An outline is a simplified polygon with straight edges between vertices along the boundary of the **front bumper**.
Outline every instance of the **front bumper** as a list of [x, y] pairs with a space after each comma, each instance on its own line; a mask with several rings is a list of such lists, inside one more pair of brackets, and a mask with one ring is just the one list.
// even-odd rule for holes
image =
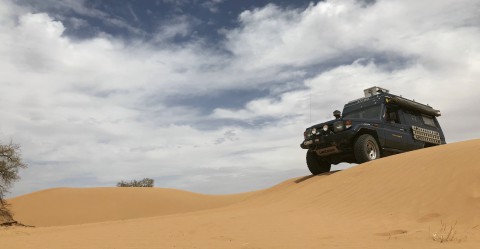
[[338, 133], [334, 133], [325, 135], [312, 136], [302, 142], [299, 146], [303, 149], [307, 149], [317, 151], [318, 154], [334, 154], [343, 152], [348, 151], [352, 149], [353, 141], [355, 134], [355, 130], [347, 130]]

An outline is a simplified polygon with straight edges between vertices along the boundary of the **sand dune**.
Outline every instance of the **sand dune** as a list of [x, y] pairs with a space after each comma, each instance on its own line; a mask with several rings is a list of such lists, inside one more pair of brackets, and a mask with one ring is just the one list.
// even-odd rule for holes
[[[269, 189], [243, 195], [210, 197], [202, 196], [195, 205], [205, 204], [200, 212], [192, 212], [200, 209], [193, 207], [180, 210], [181, 205], [172, 204], [171, 215], [166, 212], [149, 212], [134, 208], [137, 215], [126, 218], [146, 217], [138, 219], [121, 220], [118, 210], [113, 206], [99, 205], [75, 221], [93, 221], [105, 216], [109, 213], [118, 211], [117, 215], [108, 216], [109, 222], [42, 228], [17, 228], [0, 230], [0, 242], [8, 248], [480, 248], [480, 139], [430, 148], [394, 156], [357, 166], [347, 170], [316, 176], [307, 176], [291, 179]], [[92, 202], [91, 196], [110, 196], [118, 204], [125, 194], [112, 189], [67, 190], [61, 189], [36, 193], [11, 200], [19, 202], [22, 198], [31, 202], [35, 197], [39, 203], [47, 200], [52, 207], [65, 205], [54, 193], [59, 192], [77, 201], [76, 205], [70, 206], [74, 211]], [[154, 190], [140, 189], [128, 194], [138, 202], [144, 203], [145, 192]], [[26, 207], [23, 211], [15, 210], [21, 205], [15, 204], [14, 209], [18, 215], [40, 212], [33, 207]], [[444, 243], [438, 241], [442, 236], [447, 236], [450, 227], [455, 234], [451, 240]], [[208, 206], [209, 198], [216, 198], [218, 205]], [[178, 196], [180, 192], [173, 191], [162, 196]], [[89, 192], [82, 196], [81, 191]], [[185, 193], [188, 197], [195, 194]]]
[[14, 218], [21, 223], [36, 226], [55, 226], [79, 224], [139, 218], [173, 214], [216, 208], [234, 203], [245, 199], [254, 193], [248, 193], [232, 195], [223, 195], [213, 196], [172, 189], [152, 188], [115, 188], [58, 188], [41, 191], [8, 200], [14, 212]]

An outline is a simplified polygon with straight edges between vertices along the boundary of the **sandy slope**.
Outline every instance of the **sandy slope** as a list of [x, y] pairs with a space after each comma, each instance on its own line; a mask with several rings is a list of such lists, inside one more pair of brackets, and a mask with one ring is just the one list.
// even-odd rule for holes
[[[119, 220], [115, 217], [109, 222], [58, 227], [36, 228], [17, 228], [0, 230], [0, 243], [8, 248], [480, 248], [480, 139], [416, 151], [379, 160], [343, 171], [312, 177], [308, 176], [290, 180], [266, 190], [254, 193], [249, 196], [233, 197], [230, 203], [236, 204], [194, 212], [180, 211], [176, 214], [130, 220]], [[454, 240], [446, 243], [433, 242], [433, 234], [442, 235], [441, 222], [447, 223], [447, 229], [456, 222]], [[56, 198], [50, 197], [51, 206], [62, 205]], [[102, 189], [91, 189], [96, 192]], [[218, 199], [231, 197], [223, 196]]]

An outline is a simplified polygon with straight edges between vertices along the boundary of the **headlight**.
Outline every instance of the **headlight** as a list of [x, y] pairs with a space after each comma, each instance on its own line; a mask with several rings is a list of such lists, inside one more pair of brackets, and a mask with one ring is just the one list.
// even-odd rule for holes
[[328, 131], [328, 125], [324, 125], [323, 128], [323, 129], [325, 132]]
[[311, 134], [314, 135], [316, 134], [316, 128], [314, 128], [311, 130]]
[[334, 132], [340, 132], [344, 130], [344, 125], [343, 121], [337, 121], [339, 122], [335, 122], [334, 125]]
[[352, 126], [352, 121], [350, 120], [346, 120], [345, 123], [345, 128], [348, 129]]

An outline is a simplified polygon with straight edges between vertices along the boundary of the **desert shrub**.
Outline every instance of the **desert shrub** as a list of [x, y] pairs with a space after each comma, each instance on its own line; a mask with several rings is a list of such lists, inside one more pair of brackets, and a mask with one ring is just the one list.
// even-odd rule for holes
[[117, 183], [117, 187], [153, 187], [154, 185], [154, 180], [150, 178], [145, 178], [141, 180], [139, 180], [123, 181], [123, 180]]
[[432, 234], [432, 238], [433, 240], [441, 243], [448, 242], [456, 240], [456, 222], [452, 225], [448, 225], [445, 222], [441, 221], [441, 226], [438, 232]]
[[15, 181], [19, 180], [18, 172], [20, 168], [26, 168], [27, 164], [23, 162], [20, 152], [20, 146], [11, 142], [8, 144], [0, 144], [0, 223], [13, 221], [12, 215], [4, 198], [9, 189]]

